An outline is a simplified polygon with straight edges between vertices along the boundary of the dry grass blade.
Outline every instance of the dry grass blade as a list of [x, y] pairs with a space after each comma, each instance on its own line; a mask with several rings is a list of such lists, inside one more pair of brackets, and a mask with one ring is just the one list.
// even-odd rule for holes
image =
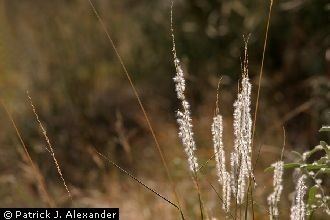
[[[215, 188], [212, 183], [207, 180], [208, 183], [216, 194], [217, 196], [221, 202], [222, 204], [223, 202], [223, 200], [219, 193]], [[233, 213], [229, 212], [228, 213], [232, 219], [236, 219], [235, 218], [232, 214]]]
[[[214, 116], [218, 114], [219, 112], [219, 95], [220, 85], [222, 78], [221, 76], [218, 81], [216, 93], [215, 111], [215, 112]], [[214, 158], [218, 152], [215, 152], [210, 158], [197, 169], [197, 172], [199, 172]]]
[[35, 175], [37, 181], [39, 185], [41, 192], [49, 207], [51, 207], [51, 208], [56, 206], [54, 201], [51, 198], [47, 190], [44, 178], [43, 177], [40, 172], [40, 171], [33, 161], [29, 153], [18, 128], [12, 116], [4, 102], [1, 99], [1, 104], [3, 107], [6, 113], [12, 124], [13, 128], [14, 128], [17, 135], [23, 148], [25, 154], [32, 168]]
[[63, 176], [60, 166], [55, 156], [55, 154], [53, 148], [46, 131], [42, 123], [39, 118], [39, 116], [33, 103], [32, 100], [31, 96], [30, 96], [28, 91], [27, 90], [27, 95], [31, 106], [36, 119], [44, 137], [48, 147], [45, 148], [48, 150], [52, 157], [58, 173], [68, 194], [69, 198], [72, 199], [72, 197], [68, 187]]
[[[264, 61], [265, 57], [265, 53], [267, 45], [268, 35], [270, 23], [272, 7], [273, 5], [273, 0], [270, 0], [269, 10], [268, 15], [266, 29], [264, 43], [263, 49], [262, 58], [259, 76], [256, 103], [254, 116], [253, 125], [252, 137], [252, 141], [251, 145], [253, 146], [254, 142], [255, 133], [257, 118], [258, 110], [259, 106], [259, 102], [261, 86], [261, 82], [263, 74]], [[252, 201], [251, 205], [252, 213], [252, 219], [254, 219], [254, 207], [253, 194], [253, 187], [251, 187], [251, 195]], [[260, 150], [260, 148], [258, 153], [259, 155]], [[251, 158], [252, 160], [252, 155]]]
[[[211, 182], [206, 176], [204, 179], [209, 185], [210, 185], [212, 189], [216, 194], [221, 203], [224, 203], [223, 199], [220, 194], [215, 188]], [[232, 219], [235, 219], [232, 213], [230, 211], [226, 214], [229, 214]], [[199, 171], [198, 169], [197, 173]]]
[[264, 63], [265, 53], [267, 45], [268, 35], [270, 23], [273, 0], [270, 0], [269, 10], [267, 22], [265, 36], [263, 48], [261, 65], [259, 75], [258, 86], [256, 103], [255, 110], [253, 125], [252, 142], [252, 146], [254, 139], [256, 126], [257, 116], [258, 111], [260, 94], [261, 88], [261, 79], [262, 81]]
[[137, 89], [136, 89], [129, 73], [124, 63], [122, 58], [119, 53], [115, 44], [110, 35], [106, 26], [91, 0], [88, 0], [91, 7], [94, 13], [102, 27], [104, 32], [105, 32], [106, 36], [110, 43], [118, 59], [127, 78], [135, 96], [137, 100], [141, 110], [143, 114], [149, 129], [155, 143], [157, 149], [160, 156], [168, 178], [170, 182], [172, 189], [178, 205], [181, 211], [181, 209], [180, 200], [175, 188], [176, 188], [172, 177], [169, 171], [169, 169], [164, 155], [157, 138], [146, 111], [139, 95]]
[[168, 199], [157, 192], [153, 189], [149, 187], [140, 180], [134, 176], [129, 172], [124, 169], [117, 164], [108, 157], [104, 155], [98, 151], [94, 148], [90, 148], [101, 157], [110, 163], [123, 173], [128, 176], [146, 189], [165, 201], [176, 208], [181, 214], [182, 219], [184, 219], [183, 213], [182, 213], [180, 208], [174, 203], [172, 202]]
[[197, 172], [201, 172], [204, 167], [215, 157], [218, 152], [217, 153], [213, 153], [213, 155], [204, 163], [197, 169]]

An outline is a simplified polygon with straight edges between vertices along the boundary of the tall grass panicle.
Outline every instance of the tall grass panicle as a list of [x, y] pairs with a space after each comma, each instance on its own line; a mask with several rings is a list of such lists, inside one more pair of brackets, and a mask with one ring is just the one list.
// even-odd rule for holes
[[185, 152], [187, 155], [188, 159], [189, 167], [191, 171], [196, 172], [198, 166], [197, 159], [194, 154], [195, 149], [196, 151], [196, 146], [193, 135], [194, 135], [192, 128], [193, 127], [192, 122], [189, 103], [186, 101], [183, 91], [184, 93], [184, 87], [185, 81], [183, 77], [183, 72], [180, 66], [180, 62], [176, 57], [175, 62], [177, 74], [175, 78], [174, 76], [174, 81], [176, 84], [176, 89], [178, 98], [181, 102], [183, 110], [182, 111], [178, 110], [177, 113], [177, 121], [179, 125], [179, 137], [180, 137], [185, 148]]
[[274, 167], [273, 184], [274, 189], [273, 193], [269, 195], [267, 199], [269, 207], [269, 212], [270, 220], [277, 219], [279, 218], [278, 202], [279, 204], [280, 200], [280, 199], [283, 188], [282, 181], [283, 183], [283, 165], [284, 165], [283, 161], [279, 161], [271, 165]]
[[237, 99], [234, 104], [233, 122], [234, 132], [234, 151], [231, 155], [231, 163], [232, 171], [231, 175], [232, 183], [232, 188], [236, 196], [237, 203], [240, 204], [244, 201], [247, 183], [249, 178], [254, 176], [252, 171], [251, 160], [252, 146], [251, 148], [252, 138], [252, 132], [251, 103], [251, 84], [248, 75], [248, 65], [247, 44], [247, 40], [245, 40], [245, 49], [242, 72], [242, 77], [241, 82], [240, 89], [238, 93]]
[[304, 197], [306, 193], [307, 187], [305, 184], [306, 175], [302, 175], [299, 179], [297, 183], [295, 193], [295, 197], [292, 204], [290, 218], [292, 220], [304, 220], [306, 215], [306, 205], [304, 201]]
[[223, 209], [227, 212], [229, 211], [230, 205], [231, 192], [230, 175], [227, 171], [226, 169], [225, 158], [225, 154], [223, 142], [223, 121], [222, 117], [218, 112], [218, 107], [217, 110], [217, 115], [213, 118], [213, 122], [211, 128], [213, 138], [213, 142], [215, 157], [218, 179], [219, 183], [222, 185], [223, 205]]
[[182, 109], [177, 111], [177, 121], [179, 125], [179, 136], [185, 148], [185, 153], [187, 154], [189, 166], [190, 170], [195, 174], [197, 170], [198, 164], [197, 159], [194, 153], [196, 149], [196, 144], [194, 140], [194, 134], [192, 130], [192, 122], [190, 110], [190, 106], [184, 94], [185, 90], [185, 82], [184, 73], [180, 63], [180, 61], [177, 57], [176, 53], [175, 36], [174, 38], [173, 22], [172, 9], [171, 11], [171, 32], [173, 48], [172, 49], [176, 74], [173, 79], [175, 83], [175, 89], [177, 94], [177, 98], [181, 101]]

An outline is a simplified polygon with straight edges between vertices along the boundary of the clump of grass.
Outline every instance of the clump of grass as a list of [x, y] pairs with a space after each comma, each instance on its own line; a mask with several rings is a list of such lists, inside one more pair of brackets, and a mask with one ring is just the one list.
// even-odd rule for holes
[[[293, 151], [294, 154], [298, 156], [298, 158], [295, 162], [289, 163], [283, 163], [281, 170], [282, 169], [286, 170], [295, 169], [295, 172], [299, 173], [300, 177], [297, 182], [296, 188], [294, 193], [295, 197], [292, 203], [290, 218], [293, 220], [299, 219], [298, 220], [304, 219], [308, 216], [310, 220], [316, 211], [320, 210], [330, 216], [330, 210], [329, 206], [330, 198], [327, 192], [322, 185], [321, 175], [329, 176], [330, 170], [330, 147], [325, 141], [320, 141], [320, 145], [315, 146], [312, 150], [304, 152], [303, 154]], [[308, 163], [308, 160], [317, 152], [323, 152], [323, 156], [320, 158]], [[265, 171], [274, 170], [274, 182], [278, 181], [277, 166], [272, 166], [268, 168]], [[320, 132], [330, 131], [329, 130], [325, 126], [320, 129]], [[273, 203], [270, 203], [270, 210], [272, 209]], [[275, 185], [274, 194], [276, 190], [276, 186]]]
[[[227, 172], [223, 138], [224, 129], [223, 126], [223, 118], [220, 112], [218, 103], [218, 91], [217, 94], [216, 111], [212, 121], [211, 129], [213, 140], [214, 156], [216, 163], [217, 173], [219, 182], [222, 187], [222, 199], [219, 194], [219, 198], [223, 201], [222, 209], [234, 219], [242, 218], [241, 211], [244, 206], [245, 200], [245, 219], [247, 219], [249, 201], [251, 200], [252, 215], [254, 220], [253, 197], [253, 191], [254, 169], [252, 165], [253, 141], [255, 132], [263, 67], [269, 26], [270, 16], [273, 1], [271, 0], [263, 51], [262, 61], [259, 78], [258, 92], [254, 117], [254, 121], [252, 121], [251, 105], [251, 94], [252, 86], [249, 78], [248, 69], [248, 55], [247, 51], [248, 39], [243, 38], [245, 42], [244, 49], [244, 55], [242, 65], [242, 73], [237, 98], [234, 104], [233, 120], [234, 134], [234, 145], [231, 154], [230, 160], [231, 170]], [[301, 155], [301, 160], [296, 163], [285, 164], [282, 160], [283, 152], [280, 161], [274, 163], [270, 168], [274, 170], [273, 183], [274, 191], [267, 199], [269, 206], [269, 213], [270, 219], [279, 219], [279, 212], [278, 208], [283, 188], [282, 182], [284, 169], [291, 168], [297, 168], [301, 172], [301, 176], [298, 181], [295, 192], [295, 198], [292, 205], [290, 219], [297, 220], [305, 219], [306, 215], [311, 216], [316, 209], [322, 207], [330, 213], [327, 203], [329, 200], [321, 186], [322, 181], [317, 177], [320, 174], [329, 172], [329, 146], [324, 142], [322, 142], [312, 150]], [[197, 188], [201, 214], [201, 219], [204, 219], [203, 204], [199, 183], [198, 173], [203, 166], [199, 167], [196, 154], [196, 145], [194, 137], [190, 106], [185, 95], [186, 83], [183, 69], [177, 55], [173, 28], [172, 1], [171, 12], [171, 32], [173, 47], [172, 51], [176, 73], [174, 79], [176, 93], [181, 105], [181, 109], [177, 111], [177, 120], [179, 127], [179, 133], [188, 161], [189, 168], [192, 174], [193, 180]], [[125, 66], [123, 61], [116, 48], [102, 20], [94, 6], [91, 0], [88, 0], [91, 6], [98, 19], [102, 25], [107, 36], [122, 66], [140, 106], [155, 142], [173, 189], [176, 199], [176, 203], [149, 187], [139, 179], [127, 171], [122, 168], [110, 159], [97, 151], [96, 152], [99, 156], [106, 160], [119, 170], [142, 186], [174, 207], [180, 212], [182, 220], [184, 218], [174, 184], [168, 169], [167, 164], [147, 114], [131, 78]], [[33, 103], [31, 97], [28, 92], [28, 98], [34, 114], [47, 144], [46, 148], [52, 157], [58, 173], [69, 196], [71, 199], [71, 194], [63, 176], [60, 166], [57, 160], [50, 140]], [[315, 161], [311, 164], [307, 163], [307, 159], [316, 152], [325, 150], [326, 155], [319, 160]], [[27, 156], [33, 168], [36, 169], [17, 128], [10, 114], [6, 110], [20, 139]], [[315, 181], [315, 185], [310, 188], [308, 188], [306, 179], [310, 178]], [[235, 202], [235, 216], [232, 215], [230, 211], [232, 200]], [[37, 178], [46, 194], [47, 193], [42, 178], [37, 175]], [[307, 204], [304, 198], [308, 193], [308, 199]], [[320, 130], [329, 130], [329, 127], [325, 127]], [[210, 184], [217, 194], [218, 194], [211, 183]]]

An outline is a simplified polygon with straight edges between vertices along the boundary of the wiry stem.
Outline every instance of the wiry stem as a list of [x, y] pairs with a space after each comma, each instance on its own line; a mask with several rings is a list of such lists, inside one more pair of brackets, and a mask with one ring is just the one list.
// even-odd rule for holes
[[183, 213], [182, 212], [180, 208], [174, 203], [168, 199], [164, 196], [160, 194], [155, 190], [151, 188], [145, 184], [140, 180], [136, 177], [132, 175], [132, 174], [121, 167], [116, 163], [108, 157], [98, 151], [94, 148], [92, 148], [98, 155], [110, 163], [123, 173], [128, 176], [146, 189], [154, 194], [168, 203], [176, 208], [181, 214], [181, 218], [184, 219]]
[[59, 164], [57, 160], [51, 143], [49, 139], [46, 131], [40, 119], [39, 120], [39, 116], [33, 103], [32, 100], [31, 96], [30, 96], [28, 91], [27, 90], [27, 95], [31, 106], [36, 119], [44, 137], [48, 147], [46, 147], [46, 148], [52, 157], [58, 173], [68, 194], [69, 198], [72, 199], [72, 197], [69, 189], [64, 178]]
[[88, 0], [91, 7], [94, 13], [102, 27], [110, 44], [116, 55], [127, 78], [135, 96], [138, 102], [140, 108], [142, 112], [154, 141], [158, 152], [159, 154], [164, 168], [168, 179], [171, 185], [172, 189], [174, 195], [181, 213], [181, 207], [178, 193], [177, 193], [175, 184], [171, 175], [162, 149], [159, 143], [154, 130], [144, 106], [137, 90], [134, 84], [130, 74], [128, 71], [120, 54], [116, 47], [114, 42], [106, 26], [91, 0]]
[[270, 0], [269, 10], [267, 22], [265, 36], [263, 48], [261, 65], [260, 70], [258, 83], [258, 87], [257, 94], [255, 110], [254, 115], [253, 129], [252, 136], [252, 146], [254, 139], [256, 126], [257, 118], [259, 103], [260, 94], [261, 88], [261, 82], [263, 74], [264, 61], [265, 57], [265, 53], [267, 45], [268, 35], [270, 23], [273, 0]]
[[13, 126], [23, 148], [25, 154], [35, 174], [37, 180], [41, 189], [41, 191], [49, 207], [55, 207], [55, 202], [51, 198], [46, 188], [45, 180], [44, 179], [40, 172], [40, 171], [37, 166], [33, 161], [30, 155], [26, 145], [18, 128], [12, 116], [4, 102], [1, 99], [1, 104], [5, 110], [5, 111], [9, 118]]
[[[273, 0], [270, 0], [269, 10], [268, 15], [266, 28], [265, 35], [264, 43], [263, 47], [262, 58], [259, 76], [258, 85], [257, 95], [255, 108], [253, 124], [252, 138], [252, 142], [251, 144], [253, 147], [254, 143], [254, 140], [256, 127], [257, 117], [259, 105], [259, 101], [261, 88], [261, 84], [263, 73], [264, 61], [265, 57], [265, 53], [267, 45], [268, 35], [270, 25], [272, 6], [273, 4]], [[253, 188], [251, 188], [252, 206], [251, 205], [252, 211], [252, 217], [254, 220], [254, 208], [253, 203], [254, 205], [253, 198]], [[260, 148], [259, 150], [258, 154], [260, 152]]]

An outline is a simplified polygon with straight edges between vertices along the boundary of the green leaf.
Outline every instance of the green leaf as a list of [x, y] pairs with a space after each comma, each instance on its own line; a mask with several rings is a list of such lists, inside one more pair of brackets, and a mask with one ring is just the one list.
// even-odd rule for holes
[[324, 156], [325, 157], [322, 157], [318, 160], [315, 162], [318, 164], [326, 164], [328, 160], [328, 157]]
[[[301, 164], [297, 163], [287, 163], [289, 164], [284, 164], [283, 167], [285, 169], [297, 168], [300, 167]], [[267, 172], [275, 170], [274, 169], [274, 167], [272, 166], [267, 168], [263, 171]]]
[[318, 146], [315, 146], [312, 150], [308, 151], [303, 154], [303, 159], [306, 160], [312, 155], [317, 152], [325, 149], [320, 145], [316, 145]]
[[330, 174], [330, 168], [322, 168], [322, 170], [321, 168], [319, 172], [321, 173]]
[[329, 167], [325, 164], [305, 164], [307, 165], [302, 167], [303, 168], [305, 168], [309, 171], [316, 170], [324, 168], [325, 169]]
[[[330, 171], [330, 169], [328, 165], [324, 164], [309, 164], [291, 163], [286, 163], [288, 164], [284, 164], [283, 168], [286, 169], [290, 169], [297, 168], [306, 169], [308, 171], [318, 170], [323, 168], [323, 171], [321, 172], [326, 172], [326, 173]], [[263, 171], [267, 172], [275, 170], [274, 169], [274, 167], [272, 166], [267, 168]]]
[[303, 158], [302, 154], [298, 153], [300, 152], [294, 151], [290, 151], [297, 156], [301, 161]]
[[313, 203], [314, 205], [315, 200], [315, 196], [318, 189], [318, 188], [316, 185], [314, 186], [309, 189], [308, 196], [308, 203], [310, 207]]
[[320, 145], [324, 148], [328, 148], [328, 144], [324, 141], [320, 141]]
[[330, 126], [322, 126], [319, 131], [320, 132], [330, 132]]
[[284, 169], [288, 169], [300, 167], [301, 164], [297, 163], [287, 163], [289, 164], [284, 164], [283, 168], [284, 166]]
[[328, 144], [324, 141], [320, 141], [320, 144], [323, 148], [327, 154], [327, 155], [330, 159], [330, 149]]

